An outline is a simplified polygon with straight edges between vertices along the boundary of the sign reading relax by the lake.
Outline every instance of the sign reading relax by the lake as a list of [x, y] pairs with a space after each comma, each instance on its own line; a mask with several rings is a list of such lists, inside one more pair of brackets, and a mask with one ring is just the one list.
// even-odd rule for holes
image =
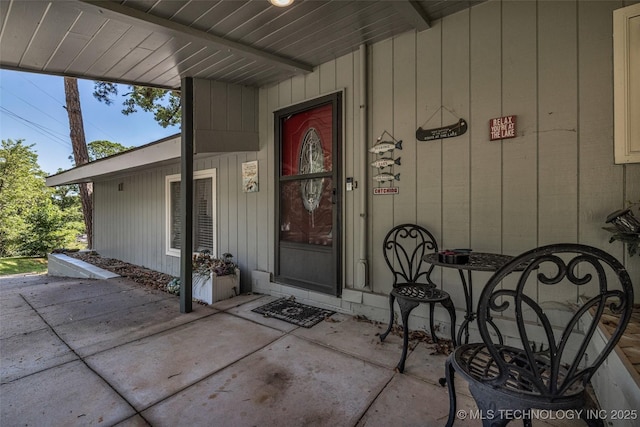
[[512, 138], [516, 137], [516, 115], [506, 116], [492, 119], [489, 121], [490, 131], [490, 141], [501, 139], [505, 139]]

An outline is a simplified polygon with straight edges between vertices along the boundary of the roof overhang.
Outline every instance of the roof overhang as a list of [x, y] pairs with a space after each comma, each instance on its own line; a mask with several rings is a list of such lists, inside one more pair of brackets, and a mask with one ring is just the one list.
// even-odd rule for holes
[[50, 187], [72, 184], [92, 182], [114, 176], [168, 163], [175, 163], [181, 156], [181, 138], [179, 134], [122, 153], [82, 165], [46, 178], [46, 185]]
[[434, 21], [486, 0], [296, 0], [290, 7], [280, 8], [272, 5], [266, 0], [191, 1], [185, 0], [110, 0], [106, 1], [86, 0], [1, 0], [0, 5], [0, 68], [173, 89], [179, 89], [183, 77], [191, 77], [255, 87], [261, 87], [312, 71], [315, 67], [355, 51], [362, 45], [370, 45], [406, 32], [427, 30]]

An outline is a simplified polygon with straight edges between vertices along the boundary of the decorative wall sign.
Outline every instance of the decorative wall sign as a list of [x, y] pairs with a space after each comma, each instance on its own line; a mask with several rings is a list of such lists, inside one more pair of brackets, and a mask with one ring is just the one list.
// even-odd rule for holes
[[243, 192], [257, 192], [259, 188], [258, 187], [258, 161], [246, 162], [242, 163], [242, 176]]
[[395, 159], [388, 157], [384, 157], [386, 158], [381, 158], [371, 163], [371, 166], [379, 169], [383, 169], [387, 167], [397, 165], [401, 165], [401, 156], [396, 159]]
[[374, 146], [369, 149], [369, 152], [376, 154], [380, 154], [388, 152], [397, 149], [402, 150], [402, 140], [398, 141], [381, 141], [379, 140]]
[[505, 139], [512, 138], [516, 137], [516, 115], [511, 115], [502, 117], [489, 120], [490, 141], [501, 139]]
[[[402, 150], [402, 140], [397, 140], [385, 130], [377, 140], [375, 144], [368, 151], [377, 155], [385, 154], [385, 157], [379, 157], [374, 161], [370, 163], [371, 166], [378, 169], [378, 173], [371, 178], [375, 181], [379, 183], [379, 187], [374, 188], [374, 194], [398, 194], [397, 189], [393, 190], [395, 181], [400, 181], [400, 173], [395, 173], [394, 167], [401, 165], [400, 157], [394, 159], [394, 150]], [[387, 182], [391, 183], [389, 187], [381, 187], [380, 185]], [[385, 133], [390, 139], [383, 140]], [[389, 169], [383, 173], [382, 171], [387, 168]]]
[[388, 195], [399, 194], [399, 188], [397, 187], [378, 187], [373, 189], [373, 194], [376, 195]]
[[456, 123], [451, 125], [438, 128], [430, 129], [424, 129], [421, 127], [418, 128], [416, 132], [416, 139], [420, 141], [427, 141], [446, 138], [454, 137], [462, 135], [466, 132], [468, 127], [466, 121], [462, 118]]

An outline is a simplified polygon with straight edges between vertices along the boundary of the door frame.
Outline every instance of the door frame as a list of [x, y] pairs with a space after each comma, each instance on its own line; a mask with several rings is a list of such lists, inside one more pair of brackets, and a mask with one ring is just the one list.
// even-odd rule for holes
[[[335, 296], [340, 296], [343, 287], [342, 256], [343, 243], [342, 222], [342, 181], [343, 169], [342, 158], [343, 136], [343, 93], [339, 91], [306, 101], [274, 111], [274, 146], [275, 150], [274, 197], [275, 214], [274, 241], [274, 276], [277, 282]], [[332, 262], [334, 267], [333, 286], [322, 286], [309, 282], [297, 280], [293, 278], [280, 276], [280, 186], [282, 174], [282, 132], [284, 119], [292, 115], [323, 106], [332, 104], [332, 177], [334, 189], [334, 195], [332, 242], [331, 249], [333, 253]], [[303, 244], [291, 243], [291, 245], [306, 246]], [[324, 250], [319, 245], [318, 250]]]

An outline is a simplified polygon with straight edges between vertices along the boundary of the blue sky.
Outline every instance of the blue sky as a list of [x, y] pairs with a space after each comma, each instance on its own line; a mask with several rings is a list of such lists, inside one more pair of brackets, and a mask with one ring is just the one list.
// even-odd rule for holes
[[[64, 108], [65, 102], [63, 77], [4, 70], [0, 70], [0, 139], [5, 140], [10, 139], [14, 140], [23, 139], [27, 145], [34, 145], [40, 167], [48, 174], [55, 174], [59, 168], [66, 170], [73, 166], [69, 158], [72, 153], [69, 131], [68, 117]], [[153, 118], [153, 114], [140, 111], [127, 117], [121, 113], [123, 96], [127, 91], [127, 85], [120, 85], [118, 99], [109, 106], [99, 102], [93, 96], [93, 80], [79, 80], [78, 81], [86, 139], [87, 143], [96, 140], [107, 140], [129, 146], [139, 146], [180, 132], [179, 127], [162, 128]]]

